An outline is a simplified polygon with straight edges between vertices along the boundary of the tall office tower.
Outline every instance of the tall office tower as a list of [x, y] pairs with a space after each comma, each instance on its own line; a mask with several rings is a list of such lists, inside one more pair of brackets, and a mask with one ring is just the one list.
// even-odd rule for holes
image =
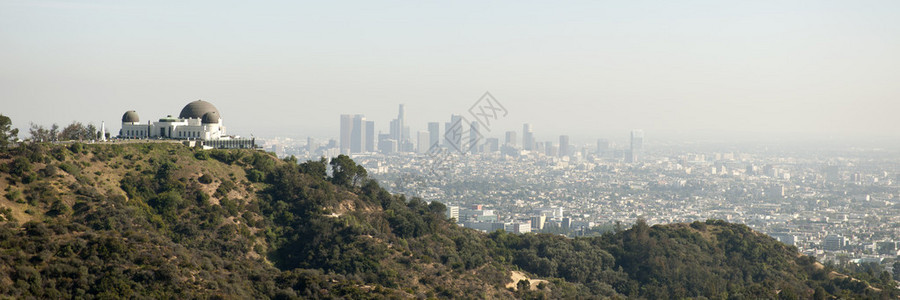
[[561, 157], [568, 156], [570, 155], [569, 136], [565, 135], [560, 135], [559, 138], [559, 156]]
[[497, 138], [487, 138], [485, 141], [484, 148], [484, 152], [495, 152], [499, 151], [499, 139]]
[[630, 149], [629, 147], [630, 153], [626, 153], [626, 160], [629, 162], [637, 162], [642, 153], [643, 147], [643, 141], [644, 135], [642, 130], [631, 130]]
[[307, 140], [307, 150], [310, 155], [312, 155], [318, 148], [317, 144], [316, 146], [316, 142], [312, 137], [308, 137]]
[[608, 140], [606, 139], [598, 139], [597, 144], [597, 149], [596, 154], [599, 155], [603, 155], [603, 154], [608, 152], [609, 150], [610, 144]]
[[427, 153], [430, 148], [430, 135], [428, 131], [418, 131], [417, 134], [417, 152], [420, 153]]
[[340, 154], [350, 154], [351, 143], [352, 119], [351, 115], [345, 114], [340, 115]]
[[375, 121], [366, 121], [365, 124], [365, 144], [364, 142], [365, 148], [365, 152], [375, 152], [376, 137], [375, 134]]
[[556, 156], [557, 154], [557, 147], [553, 145], [553, 143], [549, 141], [544, 143], [545, 147], [545, 155], [550, 156]]
[[390, 121], [389, 134], [390, 138], [395, 140], [399, 139], [402, 131], [402, 127], [398, 124], [400, 124], [400, 121], [398, 119], [394, 119]]
[[541, 215], [539, 216], [535, 216], [531, 217], [531, 226], [532, 230], [543, 230], [546, 221], [546, 217], [545, 215]]
[[534, 150], [534, 145], [535, 143], [533, 137], [533, 132], [532, 132], [530, 124], [525, 123], [524, 125], [523, 123], [523, 133], [522, 137], [523, 147], [524, 150]]
[[517, 145], [516, 133], [513, 131], [507, 131], [506, 134], [505, 144], [509, 146], [513, 146], [513, 147]]
[[411, 148], [416, 146], [411, 142], [411, 136], [410, 127], [408, 126], [404, 126], [402, 132], [402, 140], [404, 144], [406, 144], [410, 145], [410, 149], [406, 149], [404, 150], [408, 152], [412, 152], [415, 150]]
[[398, 138], [398, 142], [402, 142], [410, 139], [409, 134], [405, 120], [405, 105], [399, 103], [398, 124], [400, 131], [400, 135]]
[[644, 134], [642, 130], [632, 130], [631, 132], [630, 149], [634, 152], [638, 153], [642, 152], [643, 148], [643, 144]]
[[473, 121], [470, 126], [469, 135], [469, 144], [464, 147], [468, 147], [469, 152], [474, 153], [479, 153], [479, 147], [481, 137], [479, 127], [478, 121]]
[[460, 149], [462, 140], [462, 134], [465, 129], [465, 124], [463, 124], [461, 116], [453, 114], [449, 123], [445, 123], [445, 136], [444, 140], [445, 142], [445, 146], [454, 150], [464, 150]]
[[380, 153], [387, 154], [392, 153], [396, 151], [396, 147], [397, 145], [396, 140], [392, 139], [390, 134], [379, 133], [378, 138], [378, 149]]
[[444, 133], [443, 131], [444, 138], [442, 139], [442, 143], [444, 148], [451, 148], [450, 135], [448, 131], [449, 131], [452, 125], [451, 122], [445, 122], [444, 125]]
[[409, 140], [409, 130], [405, 123], [405, 109], [404, 104], [400, 104], [399, 107], [398, 117], [390, 122], [390, 134], [391, 138], [396, 140], [399, 144], [403, 144], [403, 142]]
[[429, 140], [429, 148], [436, 144], [439, 145], [440, 139], [440, 124], [437, 122], [429, 122], [428, 124]]
[[360, 114], [358, 114], [353, 117], [351, 132], [350, 151], [352, 153], [361, 153], [364, 146], [365, 124], [366, 120], [364, 116]]

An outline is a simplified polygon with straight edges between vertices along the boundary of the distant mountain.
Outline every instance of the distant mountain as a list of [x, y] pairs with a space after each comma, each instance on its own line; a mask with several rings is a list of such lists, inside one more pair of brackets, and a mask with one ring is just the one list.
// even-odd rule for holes
[[743, 226], [716, 221], [650, 226], [640, 221], [630, 229], [591, 238], [569, 238], [544, 234], [483, 233], [459, 227], [444, 219], [445, 205], [389, 193], [367, 178], [365, 170], [343, 155], [329, 162], [281, 160], [266, 152], [246, 150], [204, 150], [166, 143], [114, 145], [23, 144], [0, 155], [0, 298], [281, 298], [632, 298], [801, 299], [898, 297], [891, 280], [865, 282], [841, 275], [773, 239]]

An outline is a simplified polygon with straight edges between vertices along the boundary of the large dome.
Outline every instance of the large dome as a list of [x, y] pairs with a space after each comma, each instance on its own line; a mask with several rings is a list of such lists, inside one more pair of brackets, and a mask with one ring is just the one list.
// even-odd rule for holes
[[215, 114], [220, 115], [218, 111], [211, 103], [202, 100], [199, 100], [188, 103], [182, 110], [179, 116], [179, 118], [185, 119], [194, 118], [198, 119], [202, 118], [206, 114], [212, 112], [217, 113]]
[[123, 123], [132, 123], [139, 122], [139, 117], [135, 110], [129, 110], [123, 115], [122, 120]]

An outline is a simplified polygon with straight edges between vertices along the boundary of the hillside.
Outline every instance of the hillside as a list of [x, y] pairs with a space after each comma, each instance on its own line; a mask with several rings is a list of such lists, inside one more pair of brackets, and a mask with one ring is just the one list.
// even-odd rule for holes
[[481, 233], [458, 227], [444, 219], [444, 205], [387, 193], [347, 156], [331, 160], [332, 173], [326, 161], [280, 160], [265, 152], [244, 150], [202, 150], [175, 144], [75, 145], [24, 144], [0, 156], [0, 298], [152, 298], [175, 297], [218, 298], [558, 298], [669, 298], [700, 297], [726, 299], [841, 297], [897, 297], [896, 291], [884, 282], [866, 282], [839, 276], [793, 249], [743, 226], [716, 221], [650, 226], [641, 222], [626, 230], [597, 237], [572, 239], [542, 234]]

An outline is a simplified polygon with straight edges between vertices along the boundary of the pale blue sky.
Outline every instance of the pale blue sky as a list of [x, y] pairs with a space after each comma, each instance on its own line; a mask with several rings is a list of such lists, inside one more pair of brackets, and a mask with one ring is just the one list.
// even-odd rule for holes
[[0, 113], [10, 116], [23, 131], [30, 120], [40, 124], [105, 121], [114, 133], [124, 110], [136, 109], [144, 120], [177, 113], [189, 100], [204, 99], [217, 105], [231, 133], [262, 136], [337, 136], [340, 113], [365, 113], [384, 132], [399, 103], [405, 103], [413, 131], [424, 129], [427, 121], [448, 121], [450, 113], [462, 113], [487, 89], [510, 111], [491, 134], [499, 137], [504, 130], [521, 130], [522, 122], [530, 122], [540, 140], [555, 140], [559, 133], [587, 142], [598, 137], [623, 138], [631, 128], [643, 128], [648, 137], [794, 136], [801, 135], [824, 137], [866, 136], [900, 140], [900, 11], [900, 1], [475, 1], [318, 1], [314, 2], [208, 1], [44, 1], [0, 0]]

